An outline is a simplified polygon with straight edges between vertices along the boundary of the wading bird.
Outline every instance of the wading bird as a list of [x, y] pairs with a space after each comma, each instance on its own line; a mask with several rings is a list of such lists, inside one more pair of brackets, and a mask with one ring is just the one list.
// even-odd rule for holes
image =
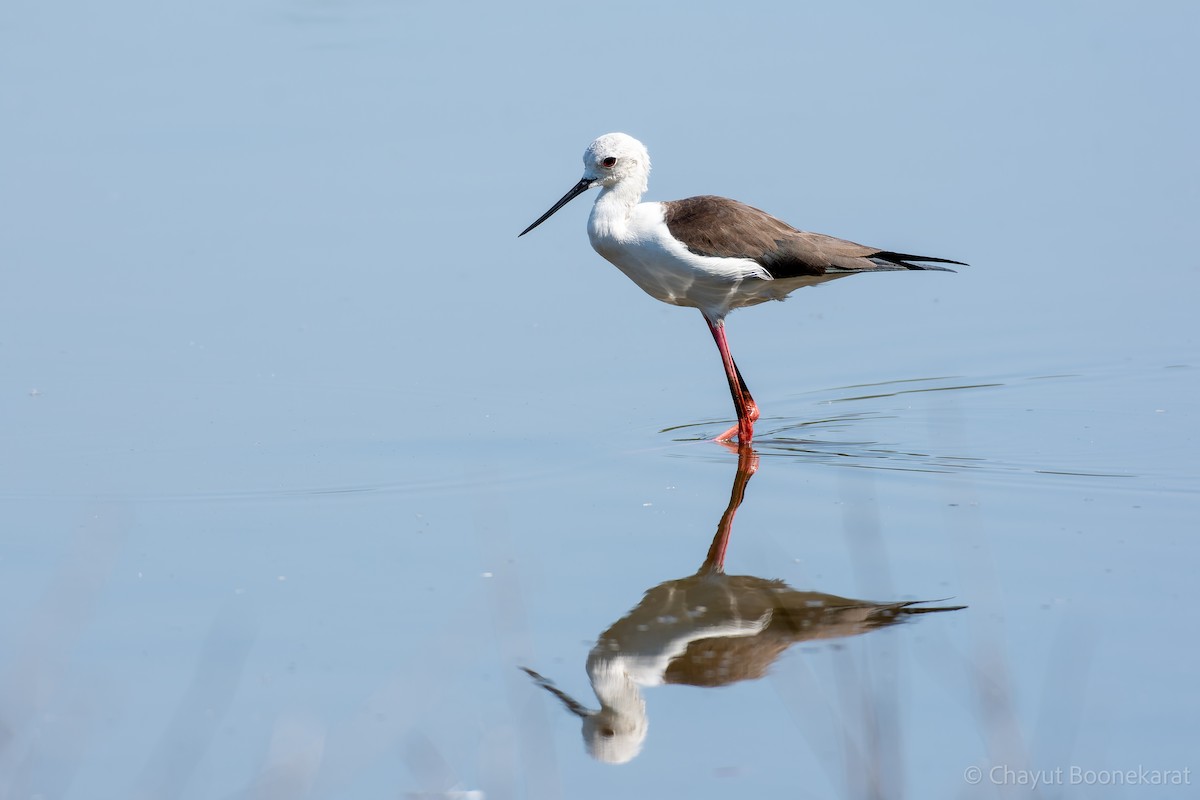
[[959, 261], [887, 251], [821, 234], [800, 231], [756, 208], [719, 196], [699, 196], [676, 201], [640, 202], [648, 187], [650, 160], [644, 144], [624, 133], [608, 133], [594, 140], [583, 153], [584, 171], [582, 179], [519, 236], [527, 234], [584, 191], [597, 186], [601, 189], [589, 217], [588, 230], [592, 247], [651, 296], [666, 303], [697, 308], [702, 314], [719, 349], [739, 422], [715, 440], [749, 445], [760, 412], [729, 351], [723, 320], [733, 309], [781, 299], [799, 288], [858, 273], [897, 270], [952, 270], [936, 264], [966, 265]]

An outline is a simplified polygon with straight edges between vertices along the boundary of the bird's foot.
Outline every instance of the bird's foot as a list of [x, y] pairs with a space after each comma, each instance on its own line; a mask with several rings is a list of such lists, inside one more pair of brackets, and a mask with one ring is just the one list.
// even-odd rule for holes
[[739, 433], [739, 426], [735, 425], [713, 439], [716, 443], [728, 444], [732, 443]]
[[737, 424], [715, 438], [713, 441], [724, 444], [732, 444], [736, 438], [737, 445], [748, 446], [751, 444], [753, 435], [753, 423], [748, 421], [741, 421]]

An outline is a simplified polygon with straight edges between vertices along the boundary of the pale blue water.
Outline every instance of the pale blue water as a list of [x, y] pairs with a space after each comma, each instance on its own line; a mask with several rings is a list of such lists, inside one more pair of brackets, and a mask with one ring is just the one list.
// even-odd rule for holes
[[[0, 797], [924, 797], [949, 796], [1192, 797], [1199, 707], [1190, 599], [1199, 543], [1196, 197], [1194, 7], [1074, 5], [801, 8], [786, 4], [479, 7], [377, 2], [226, 2], [181, 9], [125, 0], [91, 8], [11, 2], [0, 11], [0, 420]], [[718, 359], [698, 314], [653, 303], [587, 247], [582, 198], [519, 242], [515, 235], [578, 179], [582, 147], [608, 129], [638, 135], [655, 157], [651, 199], [715, 192], [748, 201], [807, 229], [971, 262], [957, 274], [890, 274], [844, 280], [730, 317], [730, 343], [764, 413], [757, 444], [761, 462], [732, 528], [729, 573], [779, 579], [795, 589], [878, 601], [946, 599], [968, 607], [845, 638], [802, 640], [780, 651], [764, 678], [717, 688], [649, 686], [641, 753], [621, 766], [588, 757], [576, 718], [518, 669], [527, 665], [594, 709], [585, 663], [595, 640], [655, 586], [696, 572], [727, 505], [738, 459], [708, 441], [733, 414]]]

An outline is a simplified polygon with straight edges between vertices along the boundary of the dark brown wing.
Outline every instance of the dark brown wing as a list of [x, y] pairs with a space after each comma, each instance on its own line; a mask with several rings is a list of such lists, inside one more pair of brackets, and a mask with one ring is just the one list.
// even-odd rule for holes
[[778, 279], [874, 270], [903, 269], [919, 270], [947, 268], [913, 263], [920, 261], [962, 265], [962, 262], [886, 251], [826, 235], [801, 231], [758, 209], [728, 198], [713, 196], [699, 196], [682, 200], [663, 202], [664, 219], [670, 233], [684, 244], [690, 252], [706, 256], [750, 259], [762, 265], [773, 277]]

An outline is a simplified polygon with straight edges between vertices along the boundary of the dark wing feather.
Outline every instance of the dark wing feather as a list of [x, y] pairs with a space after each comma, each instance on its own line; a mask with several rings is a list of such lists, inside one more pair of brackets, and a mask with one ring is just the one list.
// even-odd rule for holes
[[886, 251], [826, 235], [800, 231], [763, 211], [731, 199], [714, 196], [699, 196], [664, 203], [664, 220], [671, 234], [685, 245], [690, 252], [705, 256], [750, 259], [760, 264], [776, 279], [877, 270], [920, 269], [947, 269], [910, 262], [930, 262], [961, 265], [963, 262]]

